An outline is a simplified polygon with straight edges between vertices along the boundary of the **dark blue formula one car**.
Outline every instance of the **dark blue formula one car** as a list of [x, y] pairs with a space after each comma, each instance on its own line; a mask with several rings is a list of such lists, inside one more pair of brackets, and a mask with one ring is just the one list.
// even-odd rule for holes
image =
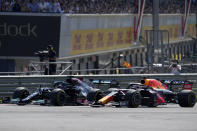
[[95, 88], [88, 83], [76, 78], [69, 78], [65, 81], [60, 81], [54, 82], [53, 87], [50, 88], [46, 87], [36, 89], [31, 95], [27, 88], [23, 87], [20, 87], [16, 88], [13, 94], [12, 104], [13, 103], [15, 103], [19, 105], [24, 105], [32, 103], [36, 104], [49, 105], [61, 106], [66, 105], [87, 105], [87, 99], [91, 101], [95, 100], [99, 98], [100, 98], [100, 90]]

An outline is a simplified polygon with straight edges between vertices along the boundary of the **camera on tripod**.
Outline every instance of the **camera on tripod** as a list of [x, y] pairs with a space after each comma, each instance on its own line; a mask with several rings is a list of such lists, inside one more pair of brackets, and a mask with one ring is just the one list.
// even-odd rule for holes
[[44, 60], [44, 59], [48, 58], [48, 51], [44, 50], [42, 51], [38, 51], [34, 53], [34, 54], [40, 58], [40, 62], [43, 62]]

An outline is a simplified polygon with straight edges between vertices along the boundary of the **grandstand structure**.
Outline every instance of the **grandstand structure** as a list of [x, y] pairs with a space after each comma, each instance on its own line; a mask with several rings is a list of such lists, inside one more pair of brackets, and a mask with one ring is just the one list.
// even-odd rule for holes
[[[145, 68], [150, 64], [152, 66], [156, 65], [169, 66], [170, 61], [175, 60], [183, 61], [190, 58], [194, 58], [193, 61], [189, 60], [189, 62], [196, 62], [195, 55], [197, 55], [197, 8], [195, 13], [190, 13], [191, 7], [191, 0], [184, 0], [184, 9], [177, 14], [159, 14], [159, 0], [153, 0], [152, 6], [153, 10], [151, 15], [144, 12], [146, 4], [146, 0], [134, 0], [134, 13], [130, 14], [79, 14], [57, 13], [28, 13], [6, 12], [0, 12], [0, 63], [0, 72], [16, 72], [27, 71], [26, 68], [33, 61], [38, 61], [39, 59], [34, 53], [39, 50], [45, 50], [49, 44], [54, 46], [59, 61], [69, 61], [73, 63], [69, 70], [74, 70], [68, 74], [90, 74], [109, 73], [147, 73], [147, 70], [141, 70]], [[148, 52], [151, 43], [152, 47], [151, 46], [152, 53], [151, 56]], [[119, 70], [124, 67], [127, 70]], [[139, 70], [135, 71], [132, 69], [140, 69], [141, 72]], [[162, 42], [162, 46], [158, 45]], [[157, 32], [163, 32], [160, 34]], [[59, 65], [58, 68], [62, 68]]]

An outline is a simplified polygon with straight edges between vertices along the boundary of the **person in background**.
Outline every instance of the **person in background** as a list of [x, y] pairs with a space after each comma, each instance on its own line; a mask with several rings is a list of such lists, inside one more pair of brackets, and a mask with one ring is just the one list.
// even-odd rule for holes
[[54, 0], [53, 5], [53, 12], [56, 13], [63, 13], [63, 9], [62, 11], [60, 4], [58, 0]]
[[31, 12], [32, 1], [30, 0], [25, 0], [24, 4], [25, 8], [24, 6], [25, 9], [25, 12]]
[[[56, 53], [52, 45], [48, 45], [47, 48], [48, 54], [48, 58], [49, 62], [56, 62]], [[55, 75], [56, 73], [56, 64], [49, 64], [49, 75]]]
[[15, 0], [14, 5], [13, 3], [12, 11], [15, 12], [21, 12], [21, 6], [19, 2], [19, 0]]
[[181, 71], [181, 64], [180, 66], [177, 60], [176, 61], [172, 63], [169, 67], [169, 68], [171, 72], [172, 73], [176, 75], [179, 75]]
[[40, 0], [42, 1], [38, 3], [38, 5], [41, 13], [42, 12], [49, 12], [49, 3], [45, 0]]
[[27, 7], [31, 10], [29, 11], [35, 13], [35, 12], [39, 12], [39, 8], [37, 0], [32, 0], [32, 3], [31, 0], [29, 5], [28, 6], [30, 7]]
[[10, 0], [9, 0], [5, 2], [5, 7], [6, 7], [5, 11], [7, 12], [11, 12], [12, 11], [12, 7], [14, 3]]
[[49, 13], [53, 13], [54, 12], [53, 9], [53, 0], [49, 0], [48, 3], [48, 11]]

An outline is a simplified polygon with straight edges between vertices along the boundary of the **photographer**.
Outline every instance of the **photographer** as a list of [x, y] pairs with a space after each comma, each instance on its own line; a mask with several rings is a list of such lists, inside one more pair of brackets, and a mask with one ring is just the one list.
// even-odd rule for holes
[[169, 68], [171, 72], [172, 73], [176, 75], [179, 75], [181, 71], [181, 64], [180, 66], [177, 60], [171, 64]]
[[[39, 56], [40, 60], [40, 62], [44, 62], [42, 61], [47, 60], [50, 62], [48, 63], [52, 62], [56, 62], [56, 53], [52, 45], [48, 45], [47, 48], [47, 50], [39, 51], [35, 52], [35, 55]], [[48, 65], [50, 66], [47, 68], [45, 64], [44, 67], [45, 71], [44, 74], [47, 75], [55, 75], [56, 73], [56, 65], [57, 64], [53, 63]], [[42, 67], [41, 68], [42, 70]]]
[[[48, 54], [48, 58], [49, 62], [56, 62], [56, 53], [52, 45], [48, 45], [47, 48]], [[56, 73], [56, 64], [49, 64], [49, 75], [55, 75]]]

